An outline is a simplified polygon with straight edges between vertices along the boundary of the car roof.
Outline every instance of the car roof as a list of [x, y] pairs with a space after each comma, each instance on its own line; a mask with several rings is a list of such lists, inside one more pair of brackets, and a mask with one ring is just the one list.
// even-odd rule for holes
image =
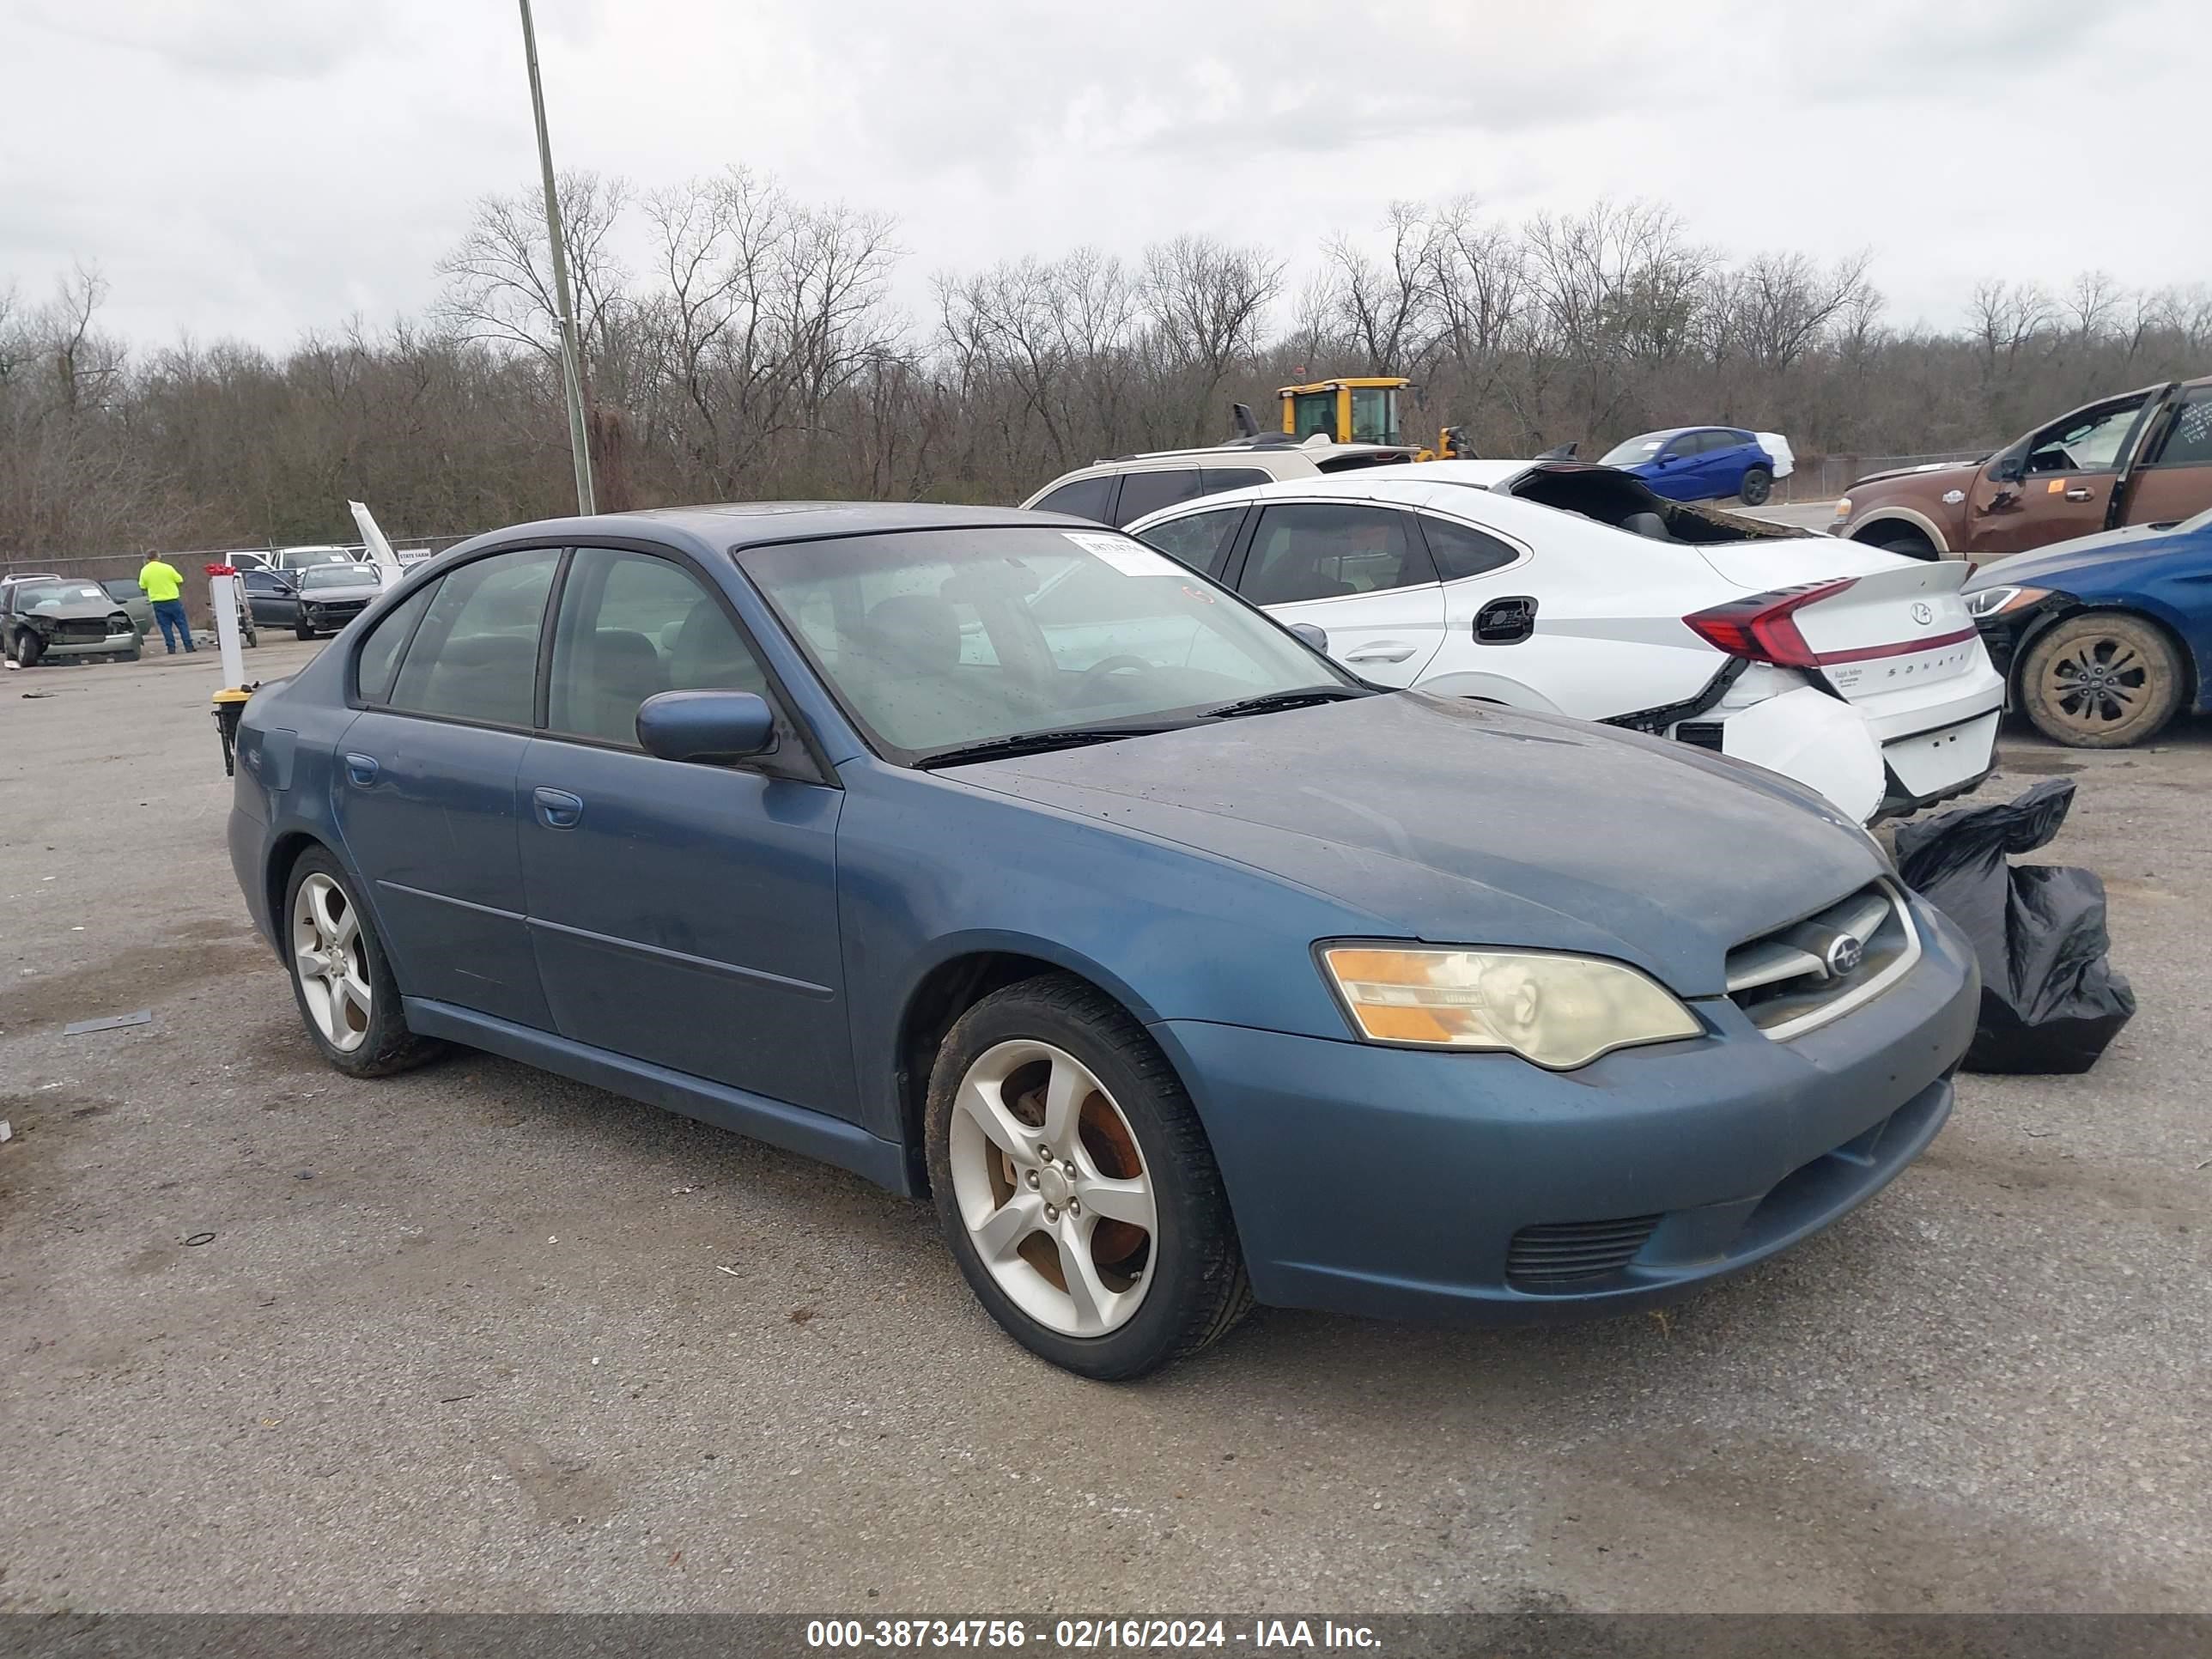
[[459, 552], [483, 544], [533, 538], [570, 544], [593, 537], [635, 537], [648, 526], [664, 527], [715, 547], [734, 550], [754, 545], [922, 530], [1061, 525], [1095, 531], [1102, 528], [1093, 521], [1070, 515], [1000, 507], [907, 502], [799, 501], [695, 505], [540, 521], [501, 529], [449, 551]]
[[1524, 460], [1488, 461], [1435, 461], [1401, 467], [1377, 468], [1244, 487], [1176, 503], [1133, 521], [1127, 532], [1206, 508], [1280, 500], [1338, 499], [1436, 511], [1521, 536], [1579, 536], [1594, 530], [1601, 538], [1626, 537], [1632, 533], [1546, 505], [1497, 492], [1491, 486], [1540, 465]]

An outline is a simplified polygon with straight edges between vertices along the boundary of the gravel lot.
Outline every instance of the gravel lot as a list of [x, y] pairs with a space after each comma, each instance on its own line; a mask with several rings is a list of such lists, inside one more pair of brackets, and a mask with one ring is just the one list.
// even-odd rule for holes
[[[2212, 914], [2212, 728], [2176, 729], [2157, 750], [2100, 757], [2011, 738], [1994, 799], [2053, 772], [2079, 774], [2082, 797], [2054, 856], [2100, 870], [2142, 1012], [2092, 1076], [1966, 1082], [1954, 1122], [1925, 1159], [1857, 1215], [1784, 1259], [1670, 1313], [1531, 1334], [1435, 1330], [1266, 1312], [1198, 1362], [1134, 1388], [1085, 1384], [1026, 1358], [973, 1305], [926, 1212], [836, 1171], [499, 1060], [465, 1055], [391, 1082], [350, 1083], [318, 1061], [276, 964], [250, 933], [222, 844], [228, 794], [208, 714], [213, 658], [45, 669], [0, 676], [0, 1109], [15, 1133], [0, 1152], [0, 1609], [723, 1609], [797, 1612], [1577, 1609], [2211, 1609], [2212, 998], [2203, 920]], [[65, 1038], [65, 1021], [143, 1009], [151, 1024]], [[250, 659], [270, 675], [313, 649], [283, 640]]]

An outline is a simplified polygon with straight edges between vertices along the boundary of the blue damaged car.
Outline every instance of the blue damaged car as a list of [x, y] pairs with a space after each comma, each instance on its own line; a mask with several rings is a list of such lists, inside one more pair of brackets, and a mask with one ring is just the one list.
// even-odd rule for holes
[[1116, 532], [1058, 514], [924, 507], [803, 504], [678, 510], [534, 524], [482, 537], [411, 571], [300, 673], [246, 704], [229, 843], [247, 908], [285, 965], [308, 1036], [336, 1068], [362, 1077], [400, 1072], [449, 1043], [490, 1051], [827, 1160], [933, 1205], [951, 1254], [985, 1309], [1036, 1354], [1093, 1377], [1133, 1377], [1220, 1337], [1252, 1302], [1385, 1316], [1522, 1319], [1631, 1309], [1683, 1292], [1788, 1248], [1876, 1193], [1939, 1133], [1978, 1003], [1972, 956], [1948, 923], [1899, 886], [1877, 844], [1807, 791], [1776, 776], [1628, 731], [1363, 684], [1231, 592]]

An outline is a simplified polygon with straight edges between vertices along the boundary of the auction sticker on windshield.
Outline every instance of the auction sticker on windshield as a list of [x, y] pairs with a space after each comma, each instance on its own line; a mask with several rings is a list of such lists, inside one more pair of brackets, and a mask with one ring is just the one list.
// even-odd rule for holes
[[1125, 537], [1085, 532], [1062, 532], [1067, 540], [1097, 556], [1124, 574], [1150, 576], [1185, 574], [1185, 569], [1165, 556]]

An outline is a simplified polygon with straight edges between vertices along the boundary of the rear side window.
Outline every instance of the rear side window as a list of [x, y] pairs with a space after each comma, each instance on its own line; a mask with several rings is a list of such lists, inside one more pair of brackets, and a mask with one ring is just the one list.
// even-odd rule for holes
[[1234, 537], [1246, 508], [1240, 505], [1192, 514], [1147, 529], [1139, 539], [1185, 564], [1218, 580], [1222, 575]]
[[378, 621], [365, 637], [357, 659], [356, 684], [362, 702], [380, 705], [388, 701], [404, 651], [440, 584], [429, 583]]
[[528, 727], [533, 724], [536, 665], [546, 602], [560, 554], [550, 548], [500, 554], [470, 562], [449, 573], [441, 583], [400, 667], [389, 702], [395, 709], [489, 724]]
[[1273, 481], [1272, 475], [1261, 469], [1247, 467], [1207, 468], [1202, 470], [1202, 494], [1210, 494], [1264, 484]]
[[1406, 519], [1395, 509], [1333, 503], [1288, 503], [1263, 508], [1241, 586], [1245, 597], [1261, 606], [1358, 595], [1435, 580], [1425, 554], [1408, 539]]
[[2155, 465], [2212, 465], [2212, 388], [2203, 388], [2192, 393], [2180, 409], [2155, 460], [2149, 464]]
[[588, 548], [576, 551], [567, 580], [550, 665], [548, 730], [637, 748], [636, 713], [646, 699], [669, 690], [729, 690], [768, 696], [766, 676], [726, 613], [690, 573], [672, 561], [633, 552]]
[[1075, 480], [1059, 487], [1035, 503], [1033, 510], [1063, 513], [1103, 523], [1107, 521], [1115, 478], [1111, 475]]
[[1200, 473], [1196, 467], [1131, 472], [1124, 477], [1115, 521], [1124, 526], [1150, 513], [1196, 497], [1202, 493]]
[[1519, 555], [1511, 545], [1487, 533], [1455, 522], [1425, 514], [1419, 520], [1422, 532], [1440, 577], [1446, 581], [1473, 576], [1512, 563]]

